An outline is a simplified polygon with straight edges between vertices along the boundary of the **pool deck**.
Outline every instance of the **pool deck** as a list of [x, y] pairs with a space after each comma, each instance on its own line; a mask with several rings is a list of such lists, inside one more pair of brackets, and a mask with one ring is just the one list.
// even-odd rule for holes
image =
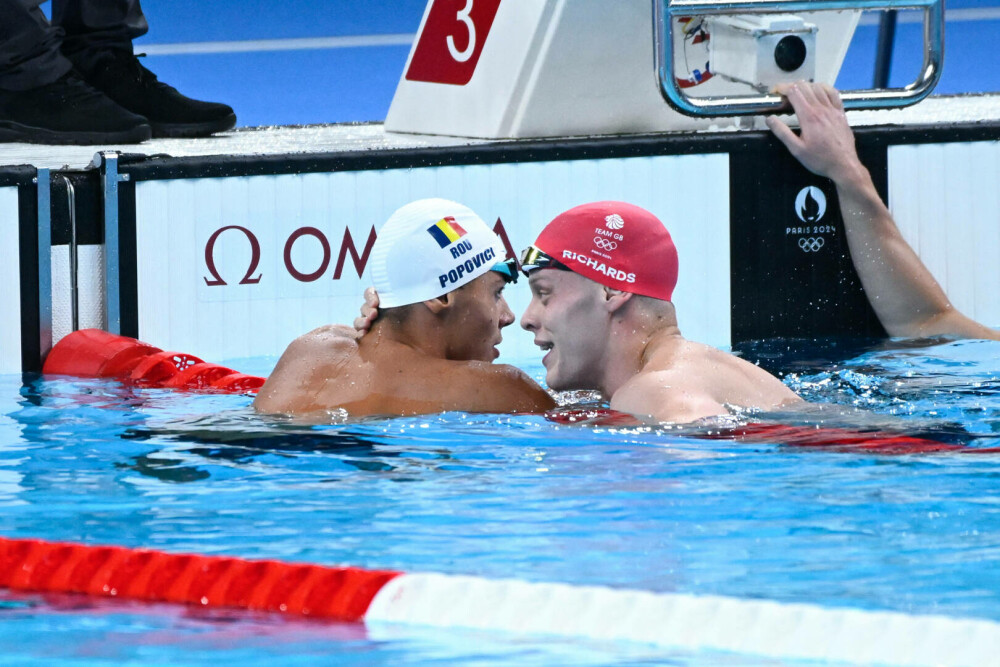
[[[242, 128], [208, 138], [198, 139], [157, 139], [139, 145], [119, 146], [52, 146], [13, 143], [0, 145], [0, 166], [27, 165], [55, 170], [86, 170], [97, 153], [111, 150], [132, 154], [180, 157], [224, 156], [268, 156], [452, 147], [487, 144], [495, 141], [457, 137], [388, 133], [381, 123], [343, 124]], [[914, 106], [905, 109], [884, 111], [855, 111], [848, 114], [853, 127], [888, 125], [909, 126], [969, 124], [1000, 121], [1000, 94], [933, 96]], [[718, 126], [706, 131], [746, 132], [723, 119]], [[504, 140], [516, 143], [523, 140]]]

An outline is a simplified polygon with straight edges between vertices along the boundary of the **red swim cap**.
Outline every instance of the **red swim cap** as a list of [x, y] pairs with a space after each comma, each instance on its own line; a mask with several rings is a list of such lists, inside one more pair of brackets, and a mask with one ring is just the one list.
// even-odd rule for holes
[[602, 285], [623, 291], [670, 301], [678, 277], [678, 255], [671, 236], [661, 221], [645, 209], [624, 202], [604, 201], [577, 206], [557, 216], [541, 231], [534, 246], [577, 273]]

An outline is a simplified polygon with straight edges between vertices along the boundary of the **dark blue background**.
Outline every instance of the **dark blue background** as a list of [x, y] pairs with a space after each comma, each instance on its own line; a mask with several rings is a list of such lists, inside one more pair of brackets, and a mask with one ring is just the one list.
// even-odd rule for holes
[[[148, 56], [146, 64], [164, 80], [192, 96], [227, 102], [236, 109], [241, 126], [383, 120], [410, 49], [404, 46], [373, 47], [224, 54]], [[142, 4], [150, 23], [150, 33], [136, 42], [138, 52], [146, 44], [415, 33], [422, 17], [425, 0], [225, 0], [147, 0]], [[937, 93], [1000, 91], [1000, 18], [985, 21], [949, 22], [946, 28], [946, 66]], [[871, 83], [878, 27], [859, 27], [837, 83], [840, 88], [868, 87]], [[921, 62], [921, 24], [899, 25], [891, 85], [903, 85], [913, 80]], [[951, 0], [947, 8], [998, 8], [999, 0]]]

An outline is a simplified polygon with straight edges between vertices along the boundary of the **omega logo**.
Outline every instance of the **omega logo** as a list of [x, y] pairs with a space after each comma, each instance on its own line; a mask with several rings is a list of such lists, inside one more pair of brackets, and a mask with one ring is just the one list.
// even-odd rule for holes
[[[307, 226], [296, 229], [288, 236], [283, 249], [283, 266], [291, 277], [300, 282], [315, 282], [327, 273], [333, 258], [333, 248], [327, 235], [315, 227]], [[238, 225], [229, 225], [220, 228], [211, 234], [204, 248], [205, 267], [212, 278], [204, 277], [207, 286], [225, 286], [229, 284], [222, 276], [215, 260], [215, 248], [219, 238], [223, 233], [232, 230], [240, 232], [249, 243], [251, 252], [250, 260], [238, 285], [259, 285], [263, 276], [258, 270], [262, 255], [262, 248], [258, 237], [249, 228]], [[345, 227], [333, 272], [332, 280], [340, 280], [349, 254], [359, 280], [364, 273], [372, 249], [377, 238], [376, 228], [372, 226], [363, 249], [360, 253], [349, 228]], [[294, 264], [292, 253], [295, 244], [308, 235], [320, 243], [322, 258], [318, 266], [312, 271]], [[515, 256], [502, 220], [498, 217], [493, 231], [499, 236], [510, 258]]]
[[[284, 244], [283, 256], [284, 266], [289, 275], [300, 282], [313, 282], [319, 279], [327, 272], [333, 256], [332, 249], [328, 238], [322, 231], [314, 227], [302, 227], [292, 232]], [[221, 234], [232, 229], [242, 233], [250, 244], [251, 254], [249, 264], [238, 285], [259, 284], [263, 275], [257, 272], [262, 253], [259, 238], [249, 229], [239, 225], [228, 225], [217, 230], [209, 237], [204, 250], [205, 265], [212, 278], [204, 277], [207, 286], [224, 286], [228, 284], [218, 270], [215, 260], [215, 246]], [[364, 272], [370, 253], [377, 237], [375, 228], [372, 227], [363, 250], [359, 253], [349, 228], [345, 228], [333, 274], [333, 280], [341, 280], [348, 253], [350, 255], [359, 279]], [[311, 272], [304, 271], [294, 265], [292, 258], [292, 250], [296, 242], [304, 236], [311, 236], [319, 242], [322, 249], [322, 259], [319, 266]]]
[[205, 263], [214, 280], [209, 280], [206, 276], [205, 281], [208, 286], [228, 285], [221, 277], [216, 267], [214, 257], [214, 248], [219, 236], [224, 232], [231, 229], [238, 230], [245, 234], [251, 245], [251, 260], [248, 268], [239, 285], [260, 283], [261, 275], [251, 278], [258, 266], [261, 254], [259, 240], [250, 230], [238, 225], [230, 225], [216, 230], [210, 237], [205, 247]]

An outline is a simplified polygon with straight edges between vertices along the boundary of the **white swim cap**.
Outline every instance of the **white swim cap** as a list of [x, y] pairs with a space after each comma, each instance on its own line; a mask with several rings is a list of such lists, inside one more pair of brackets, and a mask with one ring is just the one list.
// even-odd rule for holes
[[371, 254], [371, 275], [382, 308], [391, 308], [407, 305], [439, 297], [468, 283], [487, 272], [496, 264], [504, 260], [506, 252], [501, 241], [485, 222], [466, 206], [443, 199], [423, 199], [408, 204], [397, 210], [380, 229]]

